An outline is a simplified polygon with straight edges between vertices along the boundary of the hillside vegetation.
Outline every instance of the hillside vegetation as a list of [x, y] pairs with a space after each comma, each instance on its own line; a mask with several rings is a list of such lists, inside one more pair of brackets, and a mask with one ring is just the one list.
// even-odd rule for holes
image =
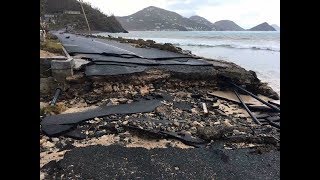
[[[48, 14], [52, 14], [57, 15], [55, 23], [50, 23], [49, 28], [54, 30], [59, 29], [65, 28], [67, 26], [73, 27], [75, 31], [86, 31], [87, 27], [85, 19], [81, 9], [80, 3], [76, 0], [40, 0], [40, 15]], [[113, 15], [108, 16], [104, 14], [98, 9], [94, 8], [88, 3], [84, 3], [83, 5], [90, 27], [92, 31], [116, 32], [126, 32], [126, 31], [117, 20]], [[79, 11], [82, 13], [78, 15], [64, 14], [64, 11]]]

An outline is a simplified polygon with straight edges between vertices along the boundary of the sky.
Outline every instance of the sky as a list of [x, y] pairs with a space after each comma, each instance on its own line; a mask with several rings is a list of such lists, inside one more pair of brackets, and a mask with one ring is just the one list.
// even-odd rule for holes
[[231, 20], [244, 28], [250, 28], [264, 22], [271, 24], [276, 24], [280, 27], [280, 0], [84, 0], [84, 2], [89, 2], [94, 7], [98, 8], [104, 13], [108, 15], [113, 14], [116, 16], [127, 16], [149, 6], [154, 6], [175, 12], [185, 17], [189, 17], [193, 15], [200, 15], [213, 23], [220, 20]]

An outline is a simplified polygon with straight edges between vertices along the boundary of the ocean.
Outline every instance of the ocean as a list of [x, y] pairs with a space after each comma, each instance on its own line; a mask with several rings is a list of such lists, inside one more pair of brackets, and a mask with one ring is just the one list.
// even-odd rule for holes
[[252, 70], [256, 72], [258, 77], [262, 82], [267, 82], [280, 96], [280, 32], [266, 32], [244, 31], [131, 31], [128, 33], [97, 33], [100, 35], [117, 37], [119, 36], [127, 38], [132, 38], [136, 39], [140, 38], [146, 40], [151, 39], [159, 43], [171, 43], [186, 50], [190, 50], [193, 54], [204, 57], [233, 62], [248, 70]]

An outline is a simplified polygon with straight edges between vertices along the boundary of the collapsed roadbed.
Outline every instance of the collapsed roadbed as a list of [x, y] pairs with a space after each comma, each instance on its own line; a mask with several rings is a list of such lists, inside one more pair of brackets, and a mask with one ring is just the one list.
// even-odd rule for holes
[[[51, 91], [41, 92], [40, 146], [41, 156], [41, 167], [51, 160], [55, 161], [61, 159], [66, 151], [79, 147], [94, 145], [102, 145], [119, 144], [126, 147], [142, 147], [150, 149], [171, 147], [186, 148], [204, 148], [214, 146], [218, 143], [223, 143], [222, 149], [231, 149], [254, 148], [254, 152], [260, 154], [266, 152], [280, 150], [280, 129], [274, 126], [269, 122], [280, 124], [280, 113], [250, 96], [243, 94], [239, 95], [255, 115], [262, 123], [258, 125], [234, 96], [232, 83], [239, 85], [266, 101], [274, 103], [280, 97], [266, 84], [261, 82], [253, 71], [248, 71], [233, 63], [202, 58], [183, 52], [178, 47], [176, 53], [168, 47], [173, 45], [167, 44], [162, 46], [150, 41], [121, 39], [120, 43], [113, 38], [109, 39], [93, 36], [85, 37], [78, 35], [61, 33], [56, 33], [58, 37], [67, 50], [73, 57], [75, 64], [72, 75], [51, 87]], [[62, 90], [55, 105], [49, 105], [56, 87]], [[49, 177], [57, 176], [57, 173], [48, 172], [48, 166], [44, 166], [42, 170]], [[96, 47], [94, 51], [89, 52], [87, 46]], [[124, 175], [120, 177], [128, 177]]]

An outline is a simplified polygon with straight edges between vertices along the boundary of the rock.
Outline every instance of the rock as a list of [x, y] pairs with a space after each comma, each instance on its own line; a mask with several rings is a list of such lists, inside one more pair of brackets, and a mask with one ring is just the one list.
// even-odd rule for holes
[[102, 130], [100, 131], [96, 131], [95, 133], [95, 137], [100, 137], [106, 134], [108, 132], [106, 130]]
[[233, 125], [230, 124], [230, 120], [227, 119], [223, 121], [223, 124], [228, 127], [232, 127]]
[[200, 123], [196, 121], [193, 121], [191, 125], [194, 127], [202, 127], [204, 126]]
[[222, 123], [219, 121], [212, 123], [215, 125], [220, 125]]
[[192, 135], [191, 132], [184, 130], [183, 130], [179, 133], [186, 135], [190, 135], [191, 136]]
[[123, 139], [123, 142], [127, 143], [131, 143], [131, 139], [127, 137]]
[[180, 123], [176, 120], [174, 120], [173, 125], [177, 127], [179, 127]]
[[45, 178], [45, 174], [41, 172], [40, 173], [40, 180], [44, 180]]
[[219, 107], [220, 103], [218, 102], [214, 103], [213, 102], [212, 108], [215, 109], [219, 109]]
[[114, 92], [118, 92], [119, 91], [119, 87], [117, 85], [113, 85], [112, 88]]
[[176, 144], [172, 142], [168, 142], [167, 144], [166, 142], [166, 147], [175, 147], [176, 145]]
[[191, 133], [195, 133], [197, 130], [197, 128], [195, 127], [191, 127], [190, 129]]
[[123, 98], [119, 98], [118, 101], [120, 104], [126, 104], [128, 100], [129, 99]]
[[197, 133], [200, 138], [207, 140], [215, 140], [220, 139], [227, 136], [228, 135], [233, 132], [233, 128], [223, 125], [219, 125], [211, 127], [205, 126], [207, 127], [202, 127], [198, 128]]
[[182, 92], [184, 91], [180, 91], [174, 94], [177, 95], [175, 96], [182, 98], [190, 96], [191, 98], [191, 94], [190, 93]]
[[192, 114], [199, 114], [199, 113], [196, 108], [192, 108], [191, 111]]
[[40, 139], [40, 145], [44, 144], [46, 141], [46, 139]]
[[43, 147], [47, 148], [51, 148], [55, 146], [54, 144], [49, 141], [48, 141], [44, 143], [43, 142]]
[[120, 137], [119, 136], [115, 136], [114, 138], [114, 142], [119, 142], [120, 141]]
[[126, 121], [122, 122], [123, 125], [127, 125], [129, 122], [130, 121]]
[[170, 111], [172, 110], [167, 106], [165, 105], [161, 105], [159, 106], [155, 109], [156, 114], [160, 115], [161, 116], [165, 116], [163, 117], [169, 118], [171, 115]]
[[49, 103], [44, 102], [40, 102], [40, 109], [42, 109], [50, 105], [49, 104]]
[[58, 142], [59, 140], [59, 138], [52, 138], [50, 139], [54, 142]]
[[179, 167], [174, 167], [175, 170], [179, 170]]
[[235, 129], [234, 131], [233, 129], [233, 133], [236, 135], [242, 135], [247, 134], [245, 132], [241, 132], [241, 131]]
[[144, 86], [140, 88], [140, 94], [143, 96], [147, 95], [148, 93], [149, 95], [149, 87], [148, 86]]

